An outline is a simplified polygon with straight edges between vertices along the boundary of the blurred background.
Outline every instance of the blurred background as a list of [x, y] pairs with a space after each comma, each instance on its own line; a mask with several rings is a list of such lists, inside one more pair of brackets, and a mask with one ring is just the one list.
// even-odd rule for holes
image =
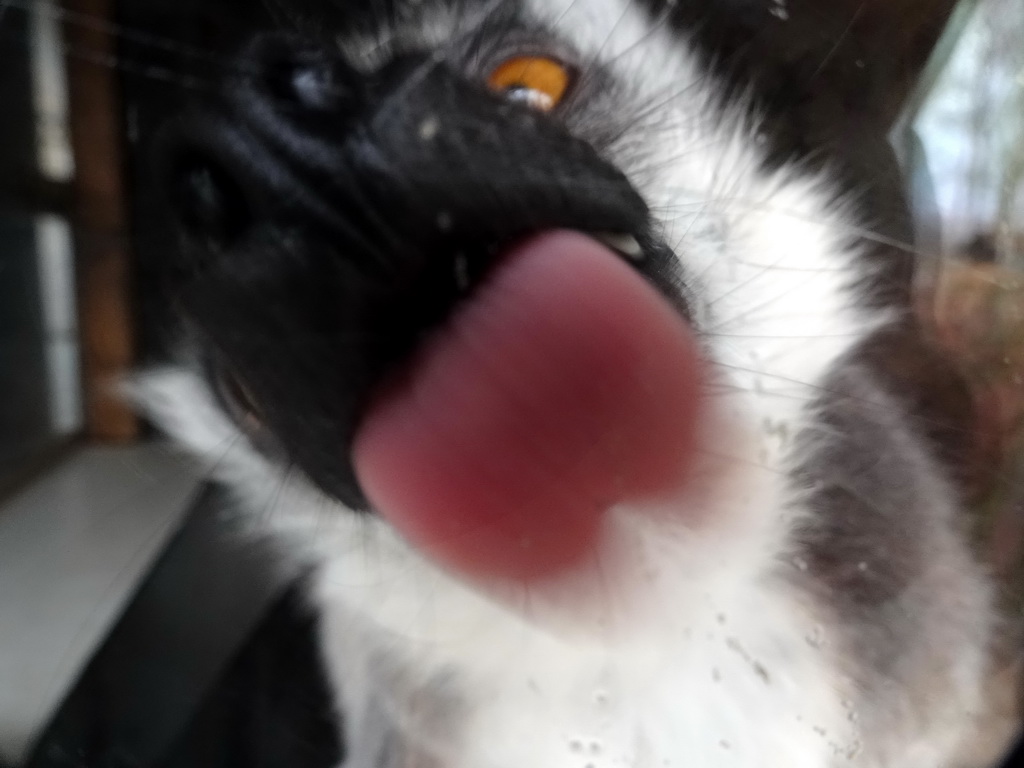
[[[281, 606], [290, 606], [291, 574], [271, 573], [266, 554], [234, 540], [210, 509], [216, 493], [202, 487], [202, 470], [172, 453], [112, 392], [112, 385], [135, 367], [166, 358], [174, 339], [159, 308], [157, 266], [166, 247], [145, 147], [159, 125], [197, 90], [209, 86], [210, 72], [252, 31], [275, 21], [253, 0], [0, 0], [0, 761], [38, 765], [176, 765], [166, 754], [215, 707], [226, 679], [253, 661], [254, 638], [281, 645]], [[863, 148], [863, 172], [883, 156], [878, 174], [866, 173], [884, 200], [883, 178], [909, 203], [904, 218], [891, 206], [879, 220], [878, 234], [901, 248], [915, 248], [935, 264], [940, 258], [1024, 268], [1024, 4], [1019, 0], [707, 0], [693, 5], [716, 19], [723, 41], [738, 40], [755, 53], [750, 69], [785, 72], [789, 109], [802, 139], [779, 138], [780, 152], [837, 156]], [[765, 32], [764, 12], [791, 22], [785, 35]], [[162, 699], [163, 717], [141, 709], [147, 690]], [[244, 764], [207, 754], [192, 765]]]

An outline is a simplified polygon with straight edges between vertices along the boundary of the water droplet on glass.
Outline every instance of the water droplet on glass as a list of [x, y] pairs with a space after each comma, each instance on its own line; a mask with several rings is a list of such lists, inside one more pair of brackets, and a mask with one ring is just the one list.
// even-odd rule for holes
[[787, 20], [789, 17], [789, 12], [785, 5], [784, 0], [775, 0], [774, 7], [768, 10], [772, 15], [781, 20]]
[[821, 646], [823, 633], [821, 627], [816, 625], [811, 630], [805, 638], [808, 643], [813, 647], [817, 648]]
[[429, 116], [419, 125], [419, 136], [424, 141], [429, 141], [436, 137], [440, 129], [440, 122], [436, 116]]

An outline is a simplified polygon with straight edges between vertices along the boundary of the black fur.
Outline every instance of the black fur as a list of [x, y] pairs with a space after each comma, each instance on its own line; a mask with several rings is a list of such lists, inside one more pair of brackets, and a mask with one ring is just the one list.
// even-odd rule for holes
[[[238, 60], [218, 96], [182, 120], [165, 136], [160, 162], [186, 237], [168, 269], [172, 294], [205, 343], [214, 370], [238, 381], [275, 444], [323, 489], [354, 508], [366, 507], [347, 457], [353, 434], [368, 399], [487, 272], [504, 247], [534, 232], [557, 228], [633, 234], [645, 249], [638, 268], [683, 308], [671, 255], [652, 228], [646, 204], [620, 171], [564, 128], [560, 114], [544, 115], [514, 104], [487, 90], [472, 73], [473, 62], [409, 52], [370, 76], [358, 72], [341, 58], [301, 38], [273, 35], [258, 38]], [[452, 255], [467, 264], [463, 282]]]

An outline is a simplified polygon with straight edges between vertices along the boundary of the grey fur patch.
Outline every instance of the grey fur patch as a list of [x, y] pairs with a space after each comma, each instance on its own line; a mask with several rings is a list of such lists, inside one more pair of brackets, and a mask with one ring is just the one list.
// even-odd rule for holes
[[800, 453], [807, 457], [793, 477], [806, 494], [811, 516], [794, 537], [806, 571], [799, 573], [839, 631], [847, 671], [860, 695], [855, 708], [866, 729], [873, 727], [894, 737], [926, 722], [934, 728], [972, 711], [978, 698], [977, 683], [988, 647], [992, 623], [991, 598], [983, 570], [970, 552], [963, 519], [958, 517], [962, 502], [924, 440], [909, 428], [905, 406], [878, 385], [878, 373], [857, 362], [838, 367], [817, 407], [819, 416], [812, 430], [800, 437]]

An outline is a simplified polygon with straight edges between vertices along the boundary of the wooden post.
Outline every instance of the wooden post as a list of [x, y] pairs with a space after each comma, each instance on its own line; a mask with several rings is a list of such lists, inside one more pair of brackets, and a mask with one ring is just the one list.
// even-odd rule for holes
[[[117, 68], [109, 65], [116, 60], [116, 41], [107, 30], [113, 21], [114, 0], [64, 0], [64, 7], [73, 14], [63, 28], [68, 51], [67, 65], [70, 102], [71, 139], [75, 163], [74, 198], [72, 214], [75, 236], [86, 436], [103, 441], [125, 442], [137, 438], [139, 430], [138, 417], [111, 391], [119, 378], [131, 370], [135, 357], [132, 262], [123, 143], [122, 117]], [[89, 24], [75, 23], [75, 17], [89, 19]]]

